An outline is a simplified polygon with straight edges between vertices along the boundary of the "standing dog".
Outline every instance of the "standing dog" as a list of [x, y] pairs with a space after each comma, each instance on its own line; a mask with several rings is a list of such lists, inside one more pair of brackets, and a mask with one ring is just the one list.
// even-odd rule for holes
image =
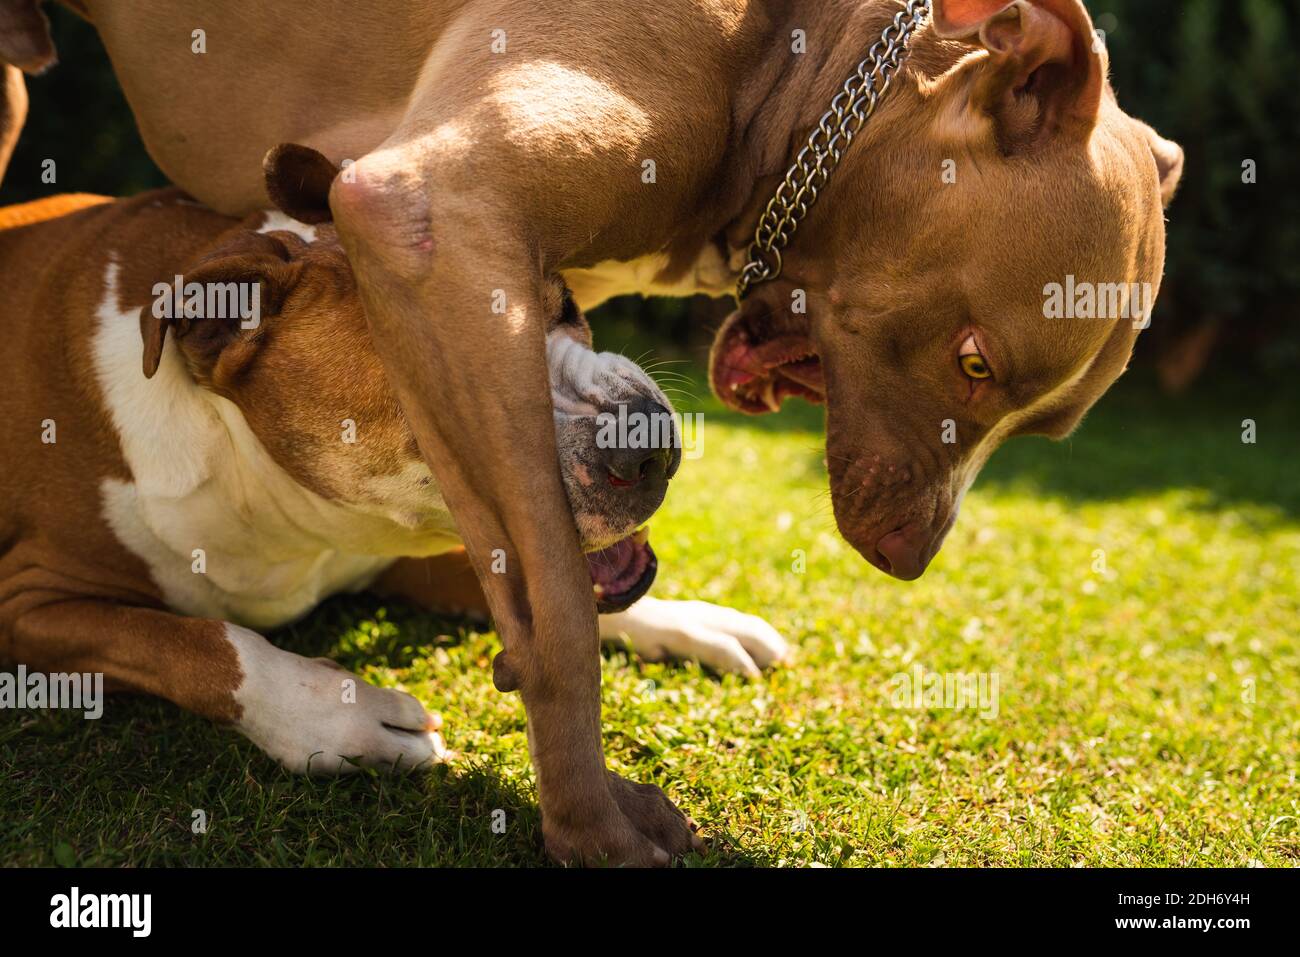
[[[239, 214], [266, 205], [255, 162], [280, 141], [300, 141], [349, 168], [333, 182], [328, 201], [356, 277], [378, 355], [467, 545], [506, 647], [493, 666], [497, 687], [523, 695], [548, 848], [557, 858], [658, 864], [692, 844], [687, 823], [666, 798], [607, 772], [601, 746], [596, 614], [549, 427], [544, 299], [551, 275], [568, 275], [584, 306], [615, 291], [725, 293], [744, 266], [748, 239], [803, 138], [901, 7], [898, 0], [439, 0], [398, 4], [317, 0], [305, 25], [296, 7], [241, 0], [189, 5], [171, 0], [64, 0], [99, 29], [152, 156], [173, 180], [216, 209]], [[1045, 318], [1044, 290], [1052, 284], [1157, 289], [1165, 255], [1163, 210], [1181, 174], [1182, 151], [1121, 111], [1108, 84], [1106, 55], [1081, 0], [931, 0], [929, 22], [912, 38], [908, 57], [786, 252], [783, 276], [752, 293], [720, 331], [712, 356], [712, 382], [721, 399], [749, 413], [773, 409], [790, 393], [826, 402], [830, 487], [840, 531], [872, 564], [902, 579], [920, 575], [941, 544], [965, 490], [994, 448], [1012, 434], [1066, 435], [1125, 367], [1140, 324], [1112, 316], [1074, 321]], [[52, 56], [35, 0], [0, 0], [0, 56], [31, 69]], [[488, 572], [497, 552], [507, 557], [507, 575]]]

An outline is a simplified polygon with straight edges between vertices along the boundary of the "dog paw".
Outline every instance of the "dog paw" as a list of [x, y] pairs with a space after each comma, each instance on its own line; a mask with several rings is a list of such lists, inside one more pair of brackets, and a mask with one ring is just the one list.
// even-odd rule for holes
[[543, 831], [548, 852], [557, 863], [590, 866], [663, 867], [684, 853], [704, 850], [704, 844], [695, 832], [695, 824], [683, 814], [657, 786], [630, 782], [607, 770], [607, 784], [612, 803], [605, 806], [605, 814], [593, 815], [588, 807], [574, 823], [566, 824], [543, 811]]
[[408, 772], [446, 759], [448, 754], [439, 731], [442, 722], [408, 693], [371, 685], [337, 664], [324, 659], [307, 659], [276, 648], [259, 636], [247, 631], [236, 643], [245, 679], [234, 696], [243, 710], [235, 725], [260, 748], [291, 771], [323, 775], [349, 773], [365, 767]]
[[726, 607], [702, 601], [671, 601], [645, 597], [623, 613], [599, 616], [602, 636], [625, 639], [634, 652], [644, 660], [693, 659], [719, 672], [738, 673], [752, 678], [758, 677], [763, 669], [788, 660], [791, 654], [791, 645], [764, 619]]
[[673, 858], [694, 851], [704, 851], [704, 844], [698, 835], [696, 823], [685, 815], [657, 785], [632, 782], [611, 771], [607, 771], [610, 790], [623, 813], [643, 835]]

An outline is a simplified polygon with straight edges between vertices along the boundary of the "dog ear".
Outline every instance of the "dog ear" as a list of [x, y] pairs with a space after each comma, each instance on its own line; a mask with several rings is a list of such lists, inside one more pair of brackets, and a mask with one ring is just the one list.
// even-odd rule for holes
[[932, 0], [933, 26], [937, 36], [981, 46], [989, 52], [988, 61], [980, 67], [970, 94], [971, 106], [994, 119], [1002, 146], [1010, 152], [1062, 133], [1086, 138], [1097, 122], [1108, 63], [1105, 47], [1096, 36], [1088, 12], [1079, 0]]
[[6, 62], [31, 75], [39, 75], [54, 65], [58, 61], [52, 40], [48, 19], [39, 7], [40, 0], [0, 0], [0, 62]]
[[330, 186], [340, 170], [319, 151], [298, 144], [284, 143], [272, 148], [264, 157], [263, 166], [266, 192], [275, 206], [294, 219], [307, 224], [327, 223], [332, 220], [329, 198]]
[[1184, 150], [1176, 143], [1162, 137], [1150, 126], [1140, 121], [1135, 121], [1149, 144], [1155, 161], [1159, 178], [1160, 190], [1163, 205], [1167, 207], [1174, 197], [1182, 177], [1184, 166]]
[[239, 228], [224, 235], [215, 246], [182, 272], [177, 282], [154, 285], [155, 301], [141, 310], [144, 375], [151, 378], [158, 369], [167, 332], [170, 328], [193, 374], [202, 382], [219, 386], [231, 383], [257, 352], [264, 337], [264, 320], [278, 313], [300, 277], [303, 263], [290, 261], [289, 248], [277, 237]]

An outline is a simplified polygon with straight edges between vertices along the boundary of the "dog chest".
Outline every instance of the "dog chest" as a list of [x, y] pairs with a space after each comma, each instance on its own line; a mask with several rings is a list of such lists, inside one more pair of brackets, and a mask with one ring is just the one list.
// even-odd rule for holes
[[[116, 431], [131, 480], [104, 478], [100, 483], [102, 518], [123, 545], [145, 562], [167, 605], [186, 614], [226, 620], [256, 628], [274, 627], [299, 618], [329, 594], [362, 589], [399, 556], [437, 554], [459, 543], [451, 518], [433, 489], [428, 491], [417, 514], [408, 503], [389, 509], [330, 501], [297, 483], [253, 434], [238, 406], [194, 383], [175, 344], [169, 338], [153, 379], [141, 375], [142, 347], [137, 309], [122, 309], [118, 302], [116, 265], [109, 265], [91, 348], [102, 399]], [[403, 474], [389, 478], [403, 487], [419, 487], [420, 476]]]
[[701, 293], [718, 297], [728, 292], [734, 287], [734, 275], [715, 244], [707, 244], [696, 261], [680, 278], [670, 282], [663, 281], [661, 276], [670, 263], [667, 253], [652, 254], [629, 261], [605, 261], [589, 268], [564, 270], [563, 276], [580, 308], [589, 310], [616, 296], [632, 294], [679, 297]]

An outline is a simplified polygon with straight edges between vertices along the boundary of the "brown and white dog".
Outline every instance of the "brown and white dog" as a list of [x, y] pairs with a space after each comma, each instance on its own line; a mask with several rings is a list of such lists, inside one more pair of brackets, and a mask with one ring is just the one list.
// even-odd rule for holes
[[[314, 0], [306, 22], [296, 5], [239, 0], [194, 4], [165, 0], [61, 0], [93, 22], [105, 44], [151, 154], [170, 179], [218, 210], [239, 215], [267, 205], [256, 162], [277, 143], [300, 142], [349, 167], [328, 196], [385, 372], [461, 531], [506, 647], [495, 663], [496, 686], [524, 697], [548, 848], [556, 858], [658, 864], [691, 845], [691, 830], [666, 797], [607, 772], [601, 743], [596, 611], [548, 425], [545, 299], [552, 275], [566, 275], [584, 308], [615, 291], [723, 294], [733, 287], [761, 214], [809, 131], [900, 9], [900, 0], [425, 0], [403, 3]], [[829, 481], [839, 530], [872, 564], [899, 578], [916, 578], [936, 553], [978, 468], [1005, 438], [1023, 433], [1067, 434], [1124, 369], [1138, 331], [1129, 319], [1047, 319], [1043, 291], [1052, 284], [1158, 288], [1164, 261], [1164, 211], [1181, 174], [1182, 150], [1121, 110], [1107, 81], [1107, 56], [1081, 0], [931, 0], [929, 21], [912, 39], [907, 59], [786, 251], [782, 279], [755, 289], [717, 337], [711, 378], [721, 399], [744, 411], [767, 411], [791, 393], [826, 401]], [[34, 71], [54, 57], [36, 0], [0, 0], [0, 57]], [[0, 146], [23, 109], [12, 91], [0, 116]], [[507, 315], [491, 314], [493, 290], [505, 295]], [[510, 571], [489, 573], [499, 550]]]
[[[48, 672], [103, 672], [108, 687], [149, 692], [236, 727], [290, 769], [332, 773], [365, 766], [413, 768], [441, 756], [434, 719], [408, 694], [363, 684], [324, 660], [308, 660], [275, 647], [255, 631], [292, 622], [330, 594], [372, 588], [436, 607], [485, 612], [455, 526], [375, 355], [351, 270], [329, 226], [305, 226], [276, 211], [233, 221], [169, 189], [118, 202], [70, 195], [0, 211], [0, 324], [9, 331], [0, 347], [0, 461], [0, 661]], [[601, 413], [668, 414], [668, 401], [642, 369], [621, 356], [593, 352], [585, 320], [559, 282], [547, 291], [549, 365], [561, 470], [603, 609], [602, 628], [648, 656], [679, 653], [750, 673], [784, 655], [784, 641], [761, 620], [700, 602], [637, 601], [655, 575], [654, 555], [638, 529], [660, 504], [681, 452], [669, 442], [658, 448], [599, 447], [596, 422]]]

